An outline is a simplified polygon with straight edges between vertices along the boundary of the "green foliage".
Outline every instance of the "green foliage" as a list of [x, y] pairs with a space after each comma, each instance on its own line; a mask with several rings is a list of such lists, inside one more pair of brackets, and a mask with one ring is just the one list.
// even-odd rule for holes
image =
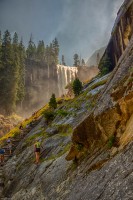
[[111, 61], [107, 53], [105, 53], [105, 54], [101, 60], [99, 64], [99, 67], [101, 76], [105, 75], [111, 71], [110, 69], [111, 67]]
[[108, 141], [108, 147], [111, 148], [112, 148], [112, 147], [114, 144], [115, 140], [115, 136], [114, 135], [110, 137]]
[[57, 38], [55, 38], [52, 43], [52, 50], [54, 57], [54, 63], [57, 64], [58, 64], [59, 48], [59, 44]]
[[64, 55], [62, 55], [62, 65], [66, 66]]
[[68, 90], [67, 95], [71, 97], [72, 96], [74, 95], [73, 90], [73, 82], [71, 82], [64, 88]]
[[107, 79], [103, 79], [105, 80], [102, 80], [98, 82], [97, 82], [91, 86], [91, 90], [92, 90], [100, 86], [104, 85], [107, 81]]
[[80, 62], [78, 54], [74, 54], [73, 60], [74, 58], [74, 62], [73, 66], [77, 67], [80, 66]]
[[[31, 36], [26, 51], [21, 38], [19, 42], [18, 36], [16, 32], [15, 32], [12, 40], [11, 35], [9, 31], [7, 30], [2, 36], [0, 31], [0, 111], [2, 114], [9, 115], [16, 111], [16, 107], [21, 107], [22, 109], [22, 103], [24, 99], [28, 99], [28, 94], [30, 97], [29, 93], [26, 91], [27, 81], [25, 84], [25, 77], [26, 65], [33, 62], [38, 63], [44, 66], [48, 67], [49, 72], [50, 72], [50, 68], [54, 63], [54, 65], [58, 63], [59, 50], [59, 46], [58, 41], [56, 38], [45, 48], [44, 42], [43, 40], [38, 43], [37, 48], [33, 41], [32, 34]], [[56, 107], [56, 104], [54, 104], [54, 107]], [[28, 93], [26, 97], [24, 96]]]
[[77, 96], [81, 93], [83, 85], [82, 87], [82, 85], [81, 81], [77, 78], [76, 78], [73, 83], [73, 91], [75, 95], [76, 96]]
[[82, 151], [84, 147], [84, 145], [80, 143], [78, 143], [77, 145], [76, 143], [76, 148], [78, 151]]
[[69, 114], [67, 111], [60, 109], [62, 110], [58, 110], [56, 113], [57, 115], [65, 117]]
[[[17, 57], [16, 53], [13, 53], [13, 50], [11, 42], [11, 36], [8, 30], [6, 31], [5, 31], [2, 42], [1, 53], [1, 57], [0, 76], [0, 92], [1, 96], [0, 101], [0, 106], [5, 110], [5, 114], [10, 114], [14, 111], [15, 107], [16, 99], [17, 81], [18, 77], [18, 65], [17, 67], [18, 60], [15, 60], [14, 62], [14, 57]], [[15, 67], [14, 65], [15, 62]]]
[[46, 59], [45, 58], [45, 47], [43, 39], [42, 41], [39, 41], [37, 48], [37, 52], [36, 53], [37, 59], [42, 60]]
[[57, 104], [55, 96], [55, 94], [52, 94], [51, 98], [50, 99], [49, 104], [50, 108], [55, 109], [57, 108]]
[[34, 59], [36, 55], [36, 47], [33, 41], [32, 34], [29, 41], [28, 47], [26, 51], [27, 57], [29, 59]]
[[45, 110], [43, 114], [48, 124], [50, 122], [54, 119], [55, 116], [55, 113], [51, 110], [46, 110], [46, 112]]
[[25, 50], [22, 39], [21, 40], [18, 46], [19, 54], [20, 63], [19, 74], [18, 84], [17, 97], [17, 102], [21, 104], [25, 96], [25, 61], [26, 55]]

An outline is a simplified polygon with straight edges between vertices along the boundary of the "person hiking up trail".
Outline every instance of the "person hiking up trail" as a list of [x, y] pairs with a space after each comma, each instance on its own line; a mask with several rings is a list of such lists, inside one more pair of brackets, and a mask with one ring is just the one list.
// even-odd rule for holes
[[10, 136], [7, 140], [8, 148], [11, 156], [12, 152], [12, 146], [14, 146], [12, 143], [11, 137]]
[[34, 148], [36, 161], [36, 162], [34, 163], [39, 164], [40, 160], [40, 158], [41, 146], [42, 148], [40, 139], [36, 139], [36, 141], [34, 145]]
[[4, 159], [5, 149], [1, 148], [0, 149], [0, 158], [1, 166], [4, 162]]

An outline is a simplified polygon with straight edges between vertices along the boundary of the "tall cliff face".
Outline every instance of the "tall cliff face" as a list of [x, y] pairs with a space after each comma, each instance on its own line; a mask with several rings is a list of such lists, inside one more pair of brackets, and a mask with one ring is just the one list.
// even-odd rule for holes
[[131, 39], [131, 37], [133, 33], [133, 1], [131, 0], [125, 0], [123, 4], [118, 12], [116, 21], [115, 22], [112, 32], [111, 37], [105, 52], [102, 59], [103, 59], [107, 56], [108, 56], [111, 62], [111, 64], [109, 68], [109, 71], [112, 71], [116, 65], [117, 65], [120, 58], [123, 54]]
[[[11, 198], [13, 200], [50, 200], [82, 200], [104, 200], [102, 199], [114, 200], [118, 199], [125, 200], [130, 200], [133, 196], [133, 187], [132, 183], [133, 179], [132, 175], [133, 169], [132, 154], [133, 156], [133, 136], [132, 132], [133, 124], [133, 36], [132, 36], [125, 50], [121, 56], [113, 72], [103, 77], [95, 79], [86, 85], [82, 93], [77, 97], [68, 101], [62, 98], [62, 102], [54, 112], [54, 119], [47, 124], [43, 116], [43, 112], [47, 110], [47, 105], [30, 119], [23, 122], [23, 137], [20, 141], [21, 132], [17, 129], [8, 134], [15, 138], [15, 142], [18, 142], [12, 158], [8, 159], [4, 167], [1, 171], [0, 179], [4, 178], [4, 188], [2, 188], [1, 197]], [[34, 165], [34, 149], [33, 145], [37, 137], [41, 139], [43, 148], [41, 154], [41, 161], [39, 165]], [[0, 140], [3, 142], [5, 138]]]

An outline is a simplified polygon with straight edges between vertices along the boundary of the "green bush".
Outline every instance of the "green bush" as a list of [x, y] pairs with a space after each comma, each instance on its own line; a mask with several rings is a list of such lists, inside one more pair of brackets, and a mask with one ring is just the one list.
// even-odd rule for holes
[[43, 114], [47, 122], [47, 123], [52, 121], [55, 117], [55, 113], [51, 110], [48, 110], [43, 113]]
[[76, 148], [78, 151], [82, 151], [84, 146], [82, 145], [84, 144], [79, 143], [77, 145], [76, 143]]
[[57, 113], [57, 115], [65, 117], [69, 114], [67, 111], [63, 110], [59, 110], [55, 113]]
[[112, 147], [114, 144], [115, 140], [115, 136], [114, 135], [110, 137], [108, 141], [108, 147], [111, 148], [112, 148]]

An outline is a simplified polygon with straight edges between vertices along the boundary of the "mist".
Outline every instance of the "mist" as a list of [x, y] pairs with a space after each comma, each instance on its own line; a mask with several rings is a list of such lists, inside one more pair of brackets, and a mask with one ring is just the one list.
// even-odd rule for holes
[[65, 55], [66, 65], [73, 65], [73, 57], [74, 53], [77, 53], [86, 60], [90, 57], [93, 52], [101, 47], [106, 46], [110, 37], [111, 31], [119, 8], [123, 2], [123, 0], [71, 0], [7, 0], [0, 0], [0, 29], [3, 33], [7, 28], [12, 34], [16, 31], [20, 37], [22, 36], [26, 45], [32, 32], [35, 44], [40, 40], [44, 40], [45, 44], [47, 44], [56, 37], [58, 38], [60, 46], [60, 58], [63, 53]]

